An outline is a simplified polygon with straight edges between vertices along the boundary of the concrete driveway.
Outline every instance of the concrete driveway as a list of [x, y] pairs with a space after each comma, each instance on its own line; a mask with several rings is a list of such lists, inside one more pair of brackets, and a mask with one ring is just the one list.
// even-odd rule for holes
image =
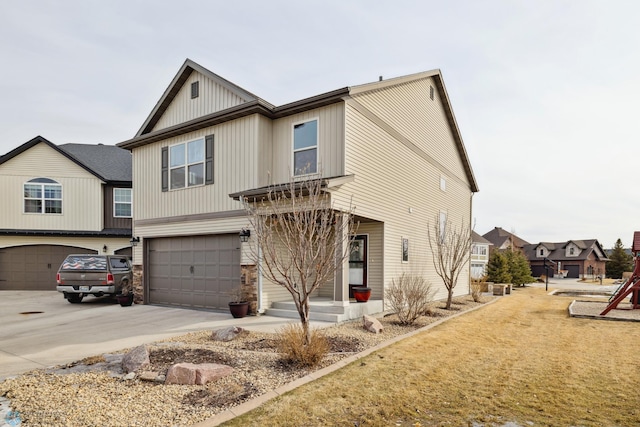
[[[142, 305], [122, 307], [111, 299], [87, 297], [79, 304], [69, 304], [57, 291], [0, 291], [0, 380], [29, 370], [73, 362], [89, 356], [118, 351], [127, 348], [194, 331], [217, 328], [232, 325], [255, 331], [273, 331], [285, 324], [297, 320], [262, 316], [251, 316], [236, 320], [228, 313]], [[323, 326], [321, 321], [314, 326]]]

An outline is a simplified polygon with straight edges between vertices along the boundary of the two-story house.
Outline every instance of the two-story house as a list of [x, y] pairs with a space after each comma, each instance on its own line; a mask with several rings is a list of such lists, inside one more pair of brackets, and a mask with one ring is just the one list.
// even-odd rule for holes
[[0, 157], [0, 257], [0, 290], [55, 290], [57, 269], [69, 253], [101, 253], [131, 255], [130, 246], [132, 219], [131, 152], [114, 146], [75, 144], [56, 145], [42, 137], [38, 136]]
[[[596, 238], [586, 240], [572, 240], [556, 243], [546, 242], [524, 245], [523, 250], [530, 264], [533, 277], [539, 277], [543, 275], [558, 276], [572, 278], [594, 278], [598, 276], [605, 277], [607, 256], [605, 251]], [[552, 261], [546, 263], [547, 269], [545, 269], [545, 259]]]
[[[446, 290], [434, 271], [426, 231], [436, 221], [447, 221], [455, 225], [471, 223], [472, 195], [478, 189], [440, 71], [436, 70], [336, 90], [280, 106], [273, 105], [187, 59], [135, 136], [117, 145], [133, 153], [134, 237], [139, 240], [133, 254], [145, 303], [221, 309], [227, 307], [229, 289], [243, 278], [254, 277], [257, 311], [267, 311], [273, 303], [292, 299], [282, 287], [263, 279], [243, 246], [254, 242], [240, 243], [239, 232], [249, 224], [240, 199], [245, 194], [257, 195], [269, 185], [285, 183], [309, 173], [324, 177], [324, 188], [338, 207], [352, 200], [359, 225], [354, 242], [360, 254], [358, 262], [345, 261], [343, 275], [318, 290], [317, 297], [328, 299], [340, 311], [349, 306], [349, 277], [372, 288], [372, 300], [383, 301], [385, 286], [404, 272], [425, 276], [438, 291], [436, 298], [446, 297]], [[458, 295], [468, 293], [469, 271], [468, 265], [455, 290]]]
[[492, 244], [491, 250], [498, 250], [498, 251], [510, 249], [521, 249], [530, 243], [512, 233], [509, 232], [500, 227], [495, 227], [490, 231], [481, 236]]

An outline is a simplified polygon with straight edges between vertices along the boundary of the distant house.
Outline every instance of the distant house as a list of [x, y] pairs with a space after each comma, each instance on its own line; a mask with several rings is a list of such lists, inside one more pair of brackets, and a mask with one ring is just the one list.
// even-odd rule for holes
[[131, 254], [132, 202], [131, 153], [115, 146], [74, 144], [57, 145], [39, 136], [0, 157], [0, 259], [0, 290], [18, 289], [31, 290], [55, 290], [56, 271], [63, 260], [69, 253], [86, 253]]
[[472, 240], [471, 263], [471, 277], [475, 279], [482, 278], [486, 273], [486, 267], [488, 263], [490, 251], [490, 247], [492, 243], [474, 231], [472, 231]]
[[539, 277], [548, 273], [545, 267], [545, 258], [556, 264], [546, 263], [550, 267], [548, 275], [576, 278], [593, 278], [606, 275], [605, 265], [608, 260], [605, 251], [596, 239], [588, 240], [572, 240], [558, 243], [542, 242], [535, 244], [529, 244], [522, 247], [531, 267], [533, 277]]
[[[210, 309], [227, 309], [230, 289], [242, 283], [252, 286], [257, 311], [275, 314], [279, 304], [292, 300], [286, 289], [259, 276], [260, 268], [248, 254], [255, 237], [241, 243], [238, 232], [249, 226], [241, 199], [266, 195], [270, 187], [309, 177], [319, 178], [338, 212], [353, 201], [359, 226], [351, 248], [352, 257], [345, 261], [334, 279], [319, 288], [312, 297], [326, 300], [334, 319], [344, 319], [361, 312], [363, 306], [351, 302], [350, 289], [355, 286], [371, 287], [371, 302], [382, 310], [385, 286], [404, 272], [422, 274], [434, 284], [442, 283], [435, 273], [424, 269], [432, 260], [425, 229], [435, 221], [454, 224], [471, 223], [471, 201], [477, 186], [440, 71], [435, 70], [331, 91], [277, 107], [192, 61], [186, 60], [134, 138], [117, 145], [132, 151], [134, 170], [134, 234], [141, 242], [134, 249], [134, 263], [142, 282], [137, 283], [146, 303]], [[468, 293], [469, 273], [462, 274], [455, 294]], [[436, 298], [446, 297], [445, 286], [438, 286]]]
[[520, 238], [514, 234], [507, 231], [499, 227], [495, 227], [494, 229], [486, 233], [481, 237], [483, 237], [490, 242], [493, 246], [490, 250], [503, 250], [507, 249], [516, 248], [522, 249], [524, 246], [529, 244], [528, 242]]

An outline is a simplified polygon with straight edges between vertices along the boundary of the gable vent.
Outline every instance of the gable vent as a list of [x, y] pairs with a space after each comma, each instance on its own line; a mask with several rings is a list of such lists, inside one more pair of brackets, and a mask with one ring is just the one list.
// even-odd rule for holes
[[199, 95], [199, 81], [194, 81], [196, 82], [191, 83], [191, 99], [197, 98]]

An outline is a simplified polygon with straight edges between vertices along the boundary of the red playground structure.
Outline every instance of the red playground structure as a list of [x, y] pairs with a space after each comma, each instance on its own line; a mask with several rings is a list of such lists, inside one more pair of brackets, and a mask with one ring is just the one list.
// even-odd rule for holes
[[636, 231], [633, 238], [632, 251], [634, 259], [634, 270], [631, 276], [623, 285], [619, 287], [614, 296], [610, 299], [610, 303], [600, 315], [605, 316], [611, 309], [618, 309], [618, 304], [631, 294], [630, 300], [631, 306], [624, 309], [640, 309], [640, 232]]

